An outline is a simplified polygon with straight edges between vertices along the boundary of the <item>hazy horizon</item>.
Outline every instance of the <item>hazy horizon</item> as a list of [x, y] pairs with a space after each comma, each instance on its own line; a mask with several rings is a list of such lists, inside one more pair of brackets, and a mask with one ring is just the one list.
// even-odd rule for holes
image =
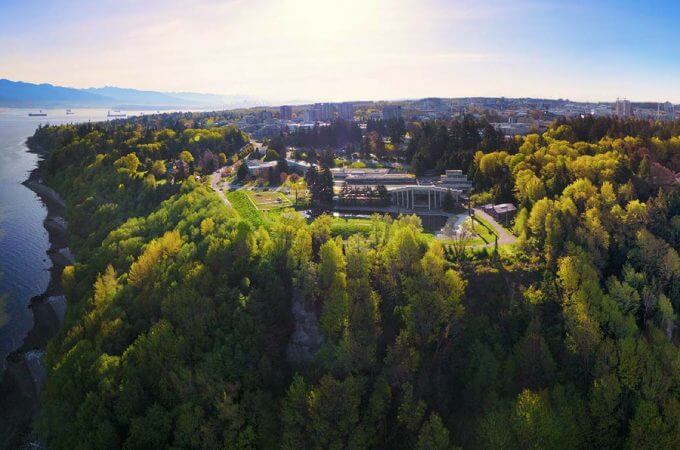
[[[106, 85], [100, 86], [63, 86], [48, 82], [27, 82], [23, 80], [8, 80], [14, 82], [24, 82], [38, 85], [45, 84], [57, 87], [85, 90], [90, 89], [110, 88], [127, 90], [127, 89], [166, 94], [192, 94], [250, 98], [250, 102], [243, 108], [260, 107], [273, 107], [285, 104], [295, 106], [305, 105], [324, 101], [316, 99], [282, 99], [278, 100], [258, 99], [253, 100], [254, 97], [243, 93], [192, 92], [188, 91], [179, 92], [171, 91], [164, 91], [157, 89], [139, 89], [135, 87]], [[369, 103], [390, 102], [400, 102], [417, 101], [429, 98], [448, 99], [479, 98], [497, 98], [518, 99], [527, 98], [545, 100], [561, 100], [578, 103], [605, 104], [615, 103], [618, 99], [627, 100], [634, 104], [649, 103], [664, 103], [666, 99], [633, 99], [625, 97], [610, 99], [586, 99], [582, 100], [544, 96], [527, 96], [519, 97], [504, 95], [491, 96], [475, 95], [465, 95], [453, 97], [437, 95], [423, 97], [385, 98], [345, 98], [338, 100], [332, 100], [332, 102], [351, 102], [360, 103], [365, 102]], [[79, 106], [78, 109], [102, 109], [102, 106]], [[220, 105], [197, 105], [201, 109], [209, 108]], [[45, 109], [61, 109], [61, 106], [46, 106]], [[4, 108], [32, 109], [32, 107], [10, 107]], [[262, 100], [261, 104], [256, 102]], [[229, 109], [239, 109], [240, 107]]]
[[108, 86], [168, 92], [192, 92], [256, 97], [272, 104], [285, 101], [401, 100], [429, 97], [502, 97], [567, 98], [574, 101], [614, 101], [618, 96], [636, 102], [668, 100], [679, 104], [680, 44], [675, 37], [673, 23], [680, 13], [680, 5], [666, 0], [650, 5], [629, 1], [569, 2], [521, 0], [510, 5], [497, 0], [485, 0], [472, 5], [463, 1], [417, 0], [373, 1], [348, 0], [341, 2], [302, 0], [157, 1], [105, 0], [94, 5], [82, 0], [43, 2], [0, 1], [0, 45], [5, 50], [0, 57], [1, 77], [33, 83], [44, 83], [79, 88]]

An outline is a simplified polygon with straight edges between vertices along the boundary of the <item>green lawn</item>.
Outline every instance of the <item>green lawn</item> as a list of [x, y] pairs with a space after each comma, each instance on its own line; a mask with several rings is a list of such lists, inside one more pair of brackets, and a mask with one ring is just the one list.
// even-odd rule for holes
[[260, 211], [266, 211], [293, 206], [289, 200], [283, 193], [274, 191], [247, 191], [248, 196]]
[[237, 191], [231, 191], [226, 194], [227, 198], [239, 215], [245, 220], [256, 226], [264, 225], [264, 219], [261, 212], [256, 208], [248, 196], [245, 191], [239, 190]]
[[479, 237], [482, 240], [486, 243], [491, 243], [495, 242], [496, 235], [494, 230], [492, 226], [485, 220], [478, 216], [474, 216], [474, 231]]
[[331, 232], [333, 236], [342, 236], [344, 239], [354, 234], [360, 233], [365, 235], [370, 232], [372, 223], [370, 218], [347, 218], [333, 217], [331, 225]]

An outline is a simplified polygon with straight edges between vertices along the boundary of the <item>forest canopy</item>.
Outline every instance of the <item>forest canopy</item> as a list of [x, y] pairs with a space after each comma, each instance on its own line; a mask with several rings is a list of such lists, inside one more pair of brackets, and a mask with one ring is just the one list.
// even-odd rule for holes
[[92, 124], [41, 127], [29, 143], [46, 152], [41, 174], [66, 199], [71, 241], [78, 263], [65, 269], [61, 279], [69, 302], [65, 327], [47, 350], [48, 380], [43, 392], [42, 432], [51, 448], [495, 448], [680, 448], [680, 357], [677, 328], [680, 305], [680, 193], [674, 174], [680, 171], [680, 136], [639, 133], [633, 124], [625, 137], [598, 131], [579, 121], [562, 121], [546, 132], [504, 142], [482, 122], [445, 127], [422, 125], [411, 143], [412, 156], [425, 170], [467, 163], [478, 190], [519, 205], [514, 230], [519, 239], [513, 257], [473, 261], [456, 259], [438, 240], [427, 237], [417, 216], [372, 217], [369, 232], [343, 237], [331, 232], [331, 218], [325, 214], [310, 222], [291, 209], [256, 222], [227, 207], [200, 177], [238, 157], [249, 137], [234, 127], [201, 128], [197, 123], [154, 124], [142, 119], [106, 125]]

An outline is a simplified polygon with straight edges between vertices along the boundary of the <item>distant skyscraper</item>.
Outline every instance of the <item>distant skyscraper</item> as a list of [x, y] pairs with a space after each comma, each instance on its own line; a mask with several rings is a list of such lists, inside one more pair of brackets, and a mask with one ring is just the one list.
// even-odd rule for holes
[[280, 107], [280, 119], [283, 120], [291, 120], [292, 118], [292, 107], [287, 105], [284, 105]]
[[319, 111], [314, 105], [310, 108], [305, 110], [303, 116], [304, 122], [309, 122], [307, 123], [315, 122], [319, 120]]
[[667, 115], [673, 116], [675, 115], [675, 111], [674, 106], [671, 102], [665, 102], [664, 105], [664, 110]]
[[308, 109], [304, 111], [304, 121], [307, 122], [328, 121], [332, 120], [333, 116], [334, 109], [332, 104], [326, 103], [316, 103]]
[[320, 104], [314, 104], [315, 108], [319, 111], [318, 120], [323, 121], [329, 121], [333, 119], [334, 108], [333, 104], [329, 103], [322, 103]]
[[398, 105], [385, 105], [382, 112], [383, 120], [398, 119], [402, 117], [402, 107]]
[[615, 116], [625, 118], [633, 116], [632, 107], [630, 101], [623, 99], [617, 99], [615, 106]]
[[343, 102], [345, 103], [340, 103], [338, 106], [339, 117], [343, 119], [348, 121], [353, 120], [354, 116], [354, 107], [353, 103], [349, 102]]

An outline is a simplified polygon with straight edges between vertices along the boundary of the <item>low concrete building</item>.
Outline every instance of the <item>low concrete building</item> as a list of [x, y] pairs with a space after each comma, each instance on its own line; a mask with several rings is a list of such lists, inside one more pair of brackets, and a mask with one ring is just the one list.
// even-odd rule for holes
[[492, 205], [494, 204], [488, 204], [481, 207], [481, 209], [498, 221], [502, 223], [507, 225], [514, 216], [517, 210], [514, 204], [507, 203]]
[[344, 180], [350, 175], [359, 175], [370, 174], [374, 175], [379, 174], [385, 174], [389, 173], [390, 169], [386, 168], [347, 168], [341, 167], [343, 168], [332, 168], [330, 169], [333, 176], [334, 180], [339, 181]]
[[303, 176], [305, 176], [307, 172], [312, 165], [312, 164], [302, 160], [286, 159], [286, 162], [290, 171], [301, 174]]
[[415, 178], [412, 174], [396, 173], [382, 173], [378, 174], [372, 173], [356, 173], [347, 175], [344, 180], [346, 184], [357, 185], [392, 185], [411, 184], [415, 184]]
[[468, 194], [472, 187], [472, 182], [468, 180], [467, 176], [463, 174], [462, 170], [456, 169], [454, 170], [446, 170], [444, 174], [440, 176], [440, 185], [447, 188], [461, 191]]
[[270, 168], [276, 168], [279, 162], [273, 161], [264, 162], [257, 160], [249, 160], [246, 164], [249, 174], [256, 177], [262, 176], [266, 176]]
[[454, 190], [449, 188], [432, 185], [408, 185], [406, 186], [396, 186], [387, 188], [391, 199], [392, 204], [408, 210], [426, 210], [441, 209], [446, 195], [450, 192], [456, 202], [463, 193], [459, 190]]
[[414, 175], [406, 173], [391, 173], [388, 168], [372, 169], [367, 168], [359, 169], [337, 168], [331, 170], [336, 184], [340, 186], [347, 186], [354, 190], [363, 188], [372, 189], [382, 189], [386, 190], [391, 204], [406, 211], [429, 210], [438, 210], [442, 208], [446, 195], [450, 192], [454, 201], [459, 202], [464, 192], [460, 186], [469, 190], [471, 183], [453, 182], [456, 174], [452, 175], [450, 185], [435, 184], [430, 181], [418, 180]]

